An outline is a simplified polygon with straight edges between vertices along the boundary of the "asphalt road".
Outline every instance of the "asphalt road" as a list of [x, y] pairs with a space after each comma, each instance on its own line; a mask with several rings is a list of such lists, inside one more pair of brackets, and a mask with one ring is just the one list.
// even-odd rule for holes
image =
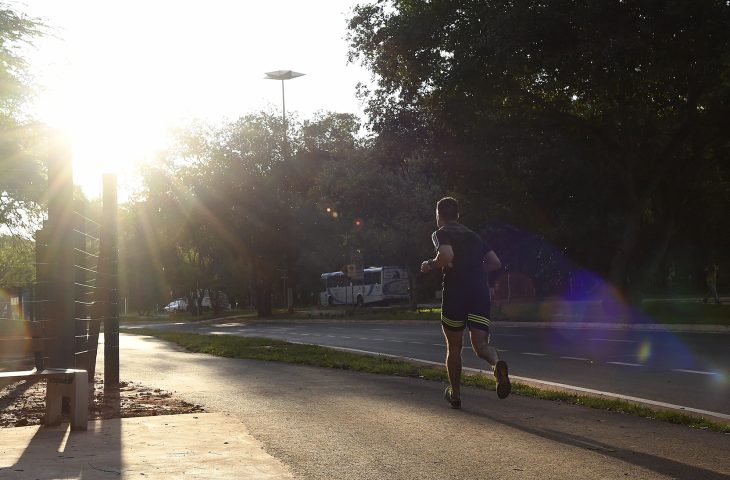
[[[230, 359], [186, 352], [169, 344], [146, 336], [120, 335], [121, 378], [173, 391], [184, 399], [204, 405], [209, 410], [235, 416], [269, 453], [291, 468], [297, 479], [412, 479], [435, 480], [485, 478], [516, 479], [534, 478], [547, 479], [726, 479], [730, 474], [727, 452], [730, 447], [730, 436], [627, 415], [519, 396], [498, 401], [495, 392], [469, 388], [462, 391], [463, 410], [451, 410], [442, 397], [443, 384], [423, 380], [260, 361]], [[103, 366], [103, 354], [98, 357], [99, 369]]]
[[[655, 331], [626, 331], [593, 329], [514, 327], [494, 325], [491, 342], [500, 350], [502, 358], [508, 361], [512, 375], [554, 382], [730, 415], [730, 335], [713, 333], [678, 333]], [[233, 321], [219, 324], [157, 324], [155, 328], [168, 328], [205, 333], [263, 337], [382, 353], [436, 362], [443, 362], [445, 345], [438, 323], [408, 322], [323, 322], [301, 323]], [[487, 366], [475, 356], [471, 348], [465, 348], [464, 363], [467, 367], [483, 369]]]

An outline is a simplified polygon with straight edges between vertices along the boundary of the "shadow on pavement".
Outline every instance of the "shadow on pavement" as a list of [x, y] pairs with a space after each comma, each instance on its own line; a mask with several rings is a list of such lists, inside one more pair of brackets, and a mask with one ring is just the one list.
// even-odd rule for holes
[[556, 442], [571, 446], [595, 451], [607, 456], [674, 478], [684, 478], [714, 480], [728, 480], [728, 475], [679, 462], [658, 456], [621, 448], [577, 435], [549, 429], [544, 429], [527, 426], [521, 423], [508, 421], [503, 418], [478, 412], [464, 410], [466, 413], [485, 418], [512, 428]]
[[[65, 423], [57, 427], [40, 426], [15, 464], [3, 472], [16, 473], [18, 479], [35, 478], [102, 478], [102, 475], [122, 475], [123, 467], [121, 436], [121, 418], [116, 418], [98, 422], [89, 421], [87, 431], [70, 431], [70, 424]], [[119, 412], [119, 394], [110, 397], [108, 403]]]

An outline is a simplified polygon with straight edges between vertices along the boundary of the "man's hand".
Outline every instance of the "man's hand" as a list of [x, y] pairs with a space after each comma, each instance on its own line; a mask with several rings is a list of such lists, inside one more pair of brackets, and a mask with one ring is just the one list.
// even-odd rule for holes
[[421, 269], [420, 269], [422, 273], [427, 273], [431, 271], [432, 269], [431, 265], [430, 265], [429, 261], [423, 261], [421, 265]]

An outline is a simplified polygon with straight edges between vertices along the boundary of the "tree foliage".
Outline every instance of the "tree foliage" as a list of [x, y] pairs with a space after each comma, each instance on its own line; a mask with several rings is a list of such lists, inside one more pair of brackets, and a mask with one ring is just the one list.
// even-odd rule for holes
[[22, 55], [22, 47], [32, 44], [33, 39], [42, 34], [43, 26], [39, 21], [28, 17], [0, 3], [0, 223], [10, 228], [27, 224], [30, 215], [37, 211], [39, 201], [45, 185], [42, 162], [40, 160], [42, 152], [42, 127], [25, 118], [23, 108], [33, 93], [32, 85], [27, 72], [27, 65]]
[[[126, 259], [130, 289], [153, 281], [166, 286], [174, 298], [199, 289], [222, 290], [239, 303], [256, 305], [260, 315], [270, 315], [272, 294], [282, 300], [284, 283], [295, 288], [299, 301], [311, 302], [319, 289], [320, 273], [340, 269], [356, 249], [363, 252], [366, 263], [407, 265], [415, 272], [422, 256], [430, 253], [429, 233], [433, 228], [433, 206], [441, 191], [431, 177], [425, 162], [412, 161], [407, 168], [385, 168], [374, 145], [359, 136], [360, 126], [352, 114], [321, 113], [303, 121], [289, 121], [289, 149], [282, 149], [280, 117], [263, 111], [217, 127], [197, 123], [177, 132], [175, 143], [145, 175], [146, 188], [143, 196], [131, 207], [124, 230]], [[155, 269], [162, 273], [162, 280], [151, 271]]]
[[0, 288], [5, 287], [24, 287], [30, 284], [35, 278], [35, 252], [33, 242], [20, 236], [0, 235]]
[[351, 60], [358, 60], [375, 72], [377, 87], [365, 93], [373, 129], [380, 135], [421, 139], [438, 159], [452, 189], [466, 193], [471, 202], [493, 205], [497, 220], [540, 233], [572, 254], [575, 260], [605, 273], [619, 286], [669, 241], [683, 222], [691, 222], [690, 228], [709, 229], [708, 216], [687, 216], [703, 207], [718, 213], [727, 207], [727, 197], [728, 123], [722, 120], [730, 113], [730, 6], [723, 0], [622, 1], [602, 0], [592, 2], [519, 0], [449, 1], [395, 0], [358, 5], [350, 22]]

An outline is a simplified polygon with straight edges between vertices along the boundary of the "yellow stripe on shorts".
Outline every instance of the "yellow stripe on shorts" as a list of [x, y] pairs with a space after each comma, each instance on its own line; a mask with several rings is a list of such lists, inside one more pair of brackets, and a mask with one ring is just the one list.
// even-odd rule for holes
[[460, 328], [465, 326], [465, 323], [462, 321], [454, 321], [449, 319], [443, 315], [441, 317], [441, 321], [448, 326], [455, 328]]
[[481, 316], [473, 314], [468, 314], [467, 318], [470, 321], [488, 326], [490, 326], [491, 322], [488, 318]]

